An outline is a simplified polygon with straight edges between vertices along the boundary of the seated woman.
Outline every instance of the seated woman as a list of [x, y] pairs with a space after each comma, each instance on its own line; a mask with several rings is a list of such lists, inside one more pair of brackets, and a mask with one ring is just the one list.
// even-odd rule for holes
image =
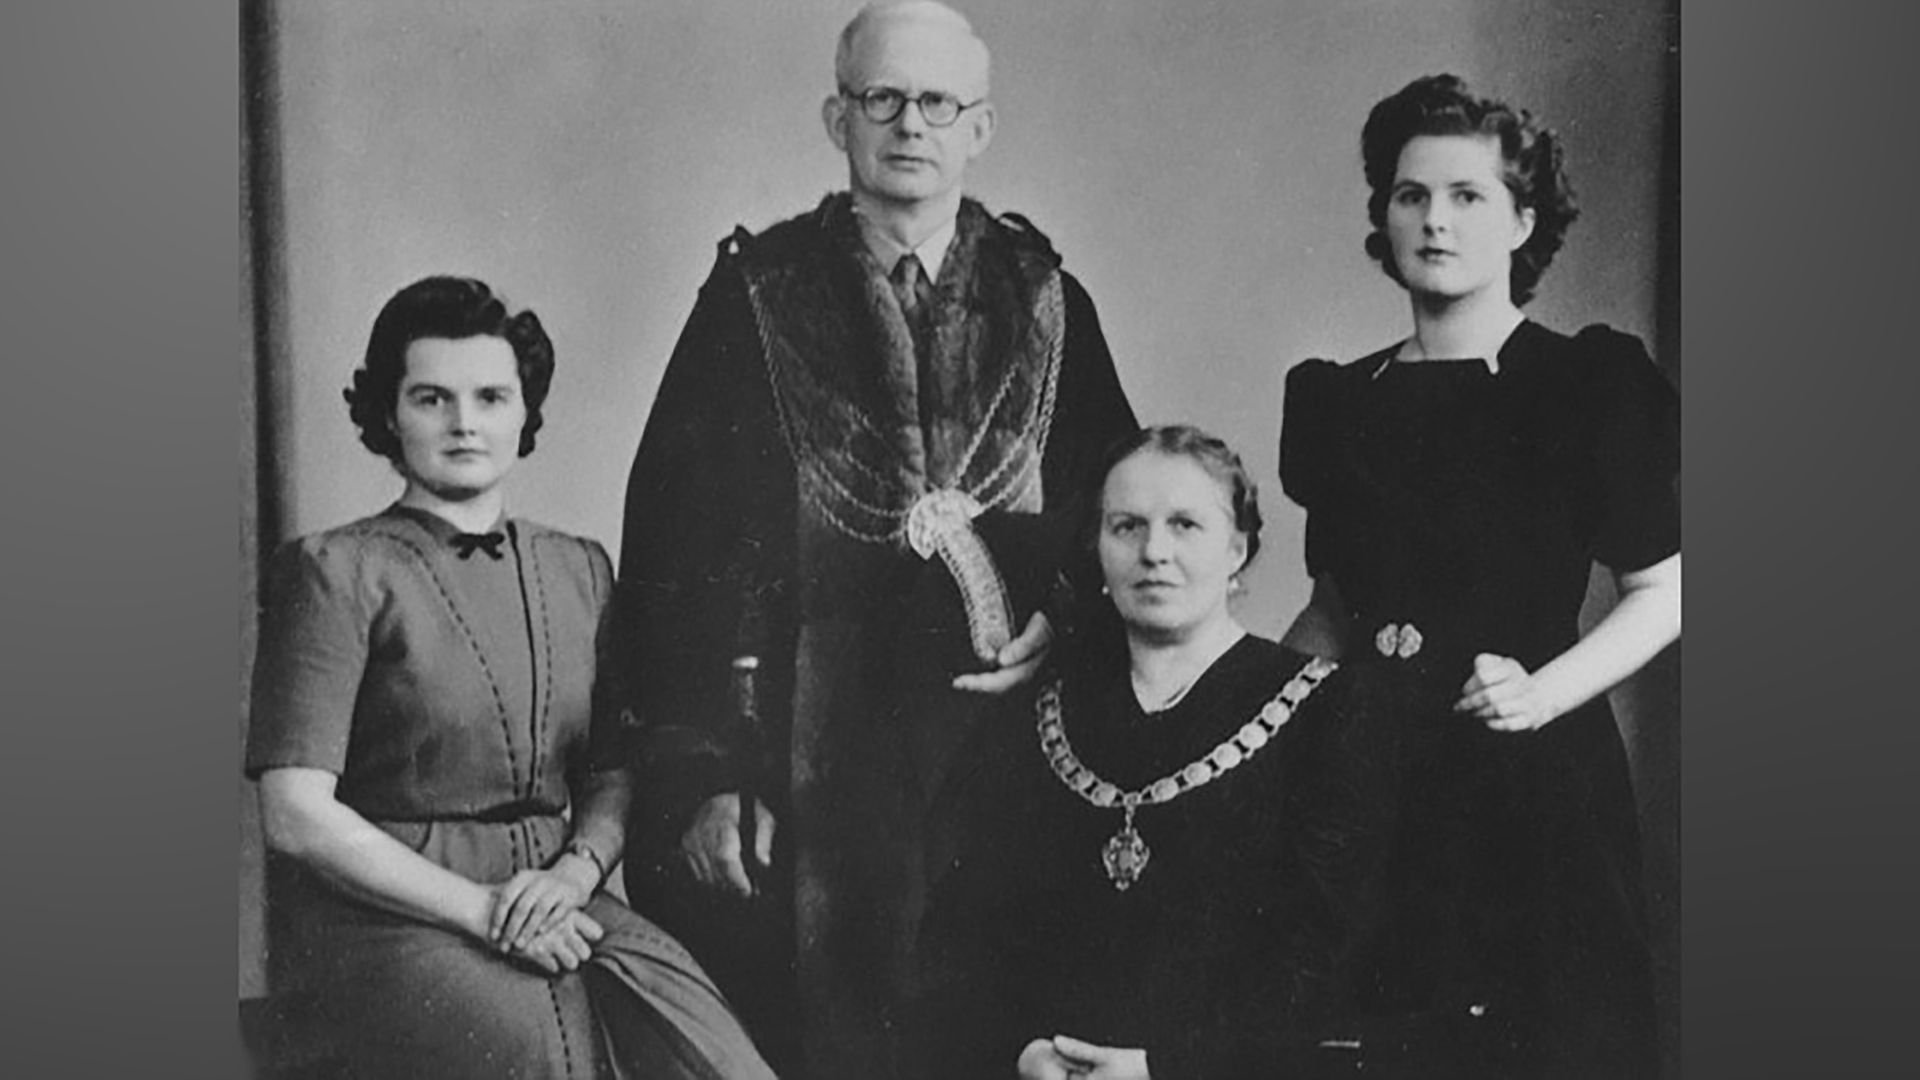
[[479, 280], [432, 276], [400, 290], [377, 316], [364, 363], [346, 397], [365, 446], [390, 460], [406, 484], [399, 501], [375, 516], [287, 543], [274, 557], [255, 676], [246, 771], [258, 779], [270, 874], [271, 973], [277, 990], [310, 997], [330, 1050], [354, 1077], [767, 1077], [771, 1074], [699, 966], [672, 939], [600, 889], [622, 849], [630, 791], [613, 691], [594, 678], [612, 574], [599, 544], [504, 515], [502, 480], [533, 447], [553, 369], [552, 346], [533, 312], [513, 313]]
[[1185, 426], [1150, 428], [1120, 444], [1109, 458], [1098, 500], [1095, 544], [1105, 584], [1099, 610], [1058, 647], [1064, 674], [1039, 690], [1032, 727], [982, 762], [1008, 781], [981, 814], [982, 827], [933, 905], [926, 931], [930, 991], [917, 1017], [924, 1073], [960, 1077], [1260, 1077], [1312, 1075], [1338, 1053], [1318, 1048], [1343, 1000], [1343, 959], [1368, 909], [1371, 881], [1391, 815], [1395, 741], [1336, 667], [1248, 633], [1228, 610], [1242, 571], [1258, 550], [1261, 520], [1254, 488], [1237, 455], [1217, 438]]

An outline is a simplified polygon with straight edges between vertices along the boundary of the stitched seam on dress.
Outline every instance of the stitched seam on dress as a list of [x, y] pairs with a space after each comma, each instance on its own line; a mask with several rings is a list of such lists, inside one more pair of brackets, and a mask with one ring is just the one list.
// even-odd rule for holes
[[489, 689], [498, 709], [509, 762], [510, 770], [517, 772], [518, 763], [512, 740], [510, 713], [505, 705], [503, 696], [476, 636], [460, 612], [451, 595], [435, 571], [425, 550], [406, 538], [387, 534], [391, 540], [411, 551], [421, 563], [452, 618], [464, 635], [487, 681]]
[[571, 1077], [574, 1073], [571, 1049], [564, 1015], [560, 1004], [557, 990], [554, 983], [549, 981], [546, 986], [554, 1016], [556, 1027], [559, 1033], [566, 1075]]
[[553, 633], [545, 577], [540, 571], [540, 565], [536, 559], [535, 586], [538, 592], [540, 603], [540, 614], [545, 656], [544, 677], [540, 685], [541, 691], [540, 711], [542, 738], [541, 745], [545, 745], [546, 734], [552, 723], [552, 701], [553, 687], [556, 681]]
[[528, 640], [529, 660], [533, 685], [529, 707], [530, 761], [524, 797], [530, 799], [535, 797], [541, 765], [541, 749], [543, 745], [542, 722], [547, 702], [542, 699], [551, 693], [551, 641], [549, 636], [546, 649], [549, 678], [542, 679], [539, 651], [536, 646], [532, 596], [529, 591], [530, 569], [534, 591], [539, 591], [542, 611], [541, 630], [549, 630], [546, 617], [544, 591], [540, 589], [541, 577], [535, 549], [540, 538], [529, 533], [523, 552], [516, 561], [517, 578]]

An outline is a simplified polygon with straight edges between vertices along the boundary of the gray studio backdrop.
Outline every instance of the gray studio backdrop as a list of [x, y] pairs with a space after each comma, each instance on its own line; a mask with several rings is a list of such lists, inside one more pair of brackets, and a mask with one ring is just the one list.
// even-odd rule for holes
[[[537, 453], [519, 467], [509, 498], [512, 511], [602, 540], [617, 557], [625, 475], [666, 360], [721, 240], [737, 223], [758, 230], [844, 184], [844, 167], [820, 129], [819, 102], [832, 88], [832, 43], [854, 0], [598, 2], [591, 0], [285, 0], [265, 7], [256, 40], [270, 55], [254, 149], [275, 159], [251, 192], [260, 279], [250, 374], [279, 397], [259, 414], [263, 543], [342, 522], [384, 506], [399, 490], [387, 466], [359, 447], [340, 397], [380, 304], [401, 285], [435, 271], [477, 275], [540, 314], [556, 343], [558, 370]], [[1369, 106], [1416, 75], [1450, 70], [1532, 109], [1564, 134], [1584, 213], [1529, 312], [1561, 330], [1600, 320], [1657, 342], [1676, 340], [1670, 297], [1661, 298], [1661, 200], [1678, 173], [1662, 156], [1674, 14], [1667, 3], [1516, 0], [978, 0], [959, 4], [992, 49], [999, 132], [969, 182], [988, 207], [1024, 212], [1048, 234], [1095, 299], [1125, 387], [1145, 421], [1193, 420], [1233, 442], [1263, 484], [1269, 531], [1240, 613], [1253, 630], [1277, 634], [1306, 598], [1299, 510], [1281, 496], [1275, 474], [1283, 372], [1306, 356], [1351, 357], [1394, 341], [1409, 325], [1403, 295], [1362, 254], [1365, 197], [1356, 143]], [[1627, 727], [1663, 725], [1659, 737], [1635, 739], [1660, 926], [1673, 925], [1677, 679], [1670, 671], [1658, 691], [1624, 694]], [[241, 995], [261, 993], [257, 838], [242, 811]], [[1679, 356], [1659, 357], [1677, 379]]]

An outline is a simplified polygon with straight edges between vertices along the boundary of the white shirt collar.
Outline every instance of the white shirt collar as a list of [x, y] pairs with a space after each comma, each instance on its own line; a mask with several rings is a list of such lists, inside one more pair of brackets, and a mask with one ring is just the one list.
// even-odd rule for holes
[[[921, 264], [930, 282], [937, 282], [946, 256], [957, 229], [957, 217], [945, 223], [918, 246], [910, 250]], [[868, 227], [863, 222], [862, 235], [869, 249], [888, 273], [909, 250], [881, 234], [879, 230]]]

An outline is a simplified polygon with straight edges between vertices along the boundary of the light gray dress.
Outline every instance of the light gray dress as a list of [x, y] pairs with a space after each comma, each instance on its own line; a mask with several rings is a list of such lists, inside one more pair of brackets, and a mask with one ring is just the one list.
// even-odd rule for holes
[[[395, 506], [379, 515], [286, 544], [274, 558], [253, 691], [247, 772], [297, 765], [336, 772], [338, 799], [428, 859], [473, 880], [492, 884], [553, 861], [568, 838], [569, 791], [589, 771], [621, 764], [620, 712], [594, 703], [614, 699], [595, 687], [601, 629], [611, 588], [610, 562], [600, 545], [524, 521], [508, 521], [497, 559], [484, 549], [458, 553], [455, 527], [430, 514]], [[302, 993], [314, 1002], [332, 1051], [359, 1076], [538, 1077], [768, 1077], [772, 1075], [704, 971], [674, 939], [603, 891], [585, 909], [607, 932], [580, 971], [551, 977], [516, 963], [473, 938], [358, 903], [290, 859], [274, 858], [269, 864], [270, 968], [276, 993]]]

